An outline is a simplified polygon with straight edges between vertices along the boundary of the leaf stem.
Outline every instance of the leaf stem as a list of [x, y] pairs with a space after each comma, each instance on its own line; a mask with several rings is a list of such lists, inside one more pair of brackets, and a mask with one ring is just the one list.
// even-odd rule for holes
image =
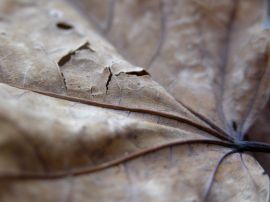
[[70, 176], [78, 176], [92, 173], [97, 172], [104, 169], [112, 167], [136, 158], [140, 156], [145, 155], [149, 153], [172, 146], [176, 146], [188, 144], [204, 144], [217, 145], [230, 148], [234, 148], [235, 144], [222, 141], [218, 140], [206, 139], [198, 139], [196, 140], [181, 140], [168, 142], [154, 147], [148, 148], [126, 156], [118, 158], [119, 159], [112, 160], [96, 166], [86, 167], [77, 168], [65, 171], [61, 171], [48, 173], [38, 172], [32, 172], [10, 173], [8, 172], [4, 173], [0, 173], [0, 180], [50, 180], [67, 177]]
[[270, 153], [270, 144], [254, 141], [240, 141], [237, 143], [236, 144], [240, 152], [247, 152], [245, 151], [253, 152]]
[[224, 160], [231, 155], [238, 152], [238, 149], [234, 149], [236, 150], [231, 150], [233, 151], [228, 152], [222, 156], [216, 165], [212, 173], [211, 174], [209, 179], [207, 183], [205, 191], [203, 195], [203, 200], [202, 200], [203, 202], [207, 201], [207, 199], [211, 190], [211, 188], [212, 188], [215, 176], [219, 168]]
[[[207, 127], [194, 122], [186, 118], [176, 115], [169, 113], [164, 112], [160, 112], [152, 110], [140, 108], [124, 107], [126, 106], [115, 105], [104, 103], [96, 102], [94, 101], [81, 98], [73, 97], [65, 95], [61, 95], [50, 92], [37, 90], [29, 90], [29, 91], [48, 96], [52, 97], [80, 103], [99, 107], [112, 109], [117, 110], [123, 110], [140, 113], [144, 113], [152, 115], [155, 115], [174, 120], [184, 123], [188, 124], [202, 131], [204, 131], [222, 140], [230, 142], [234, 142], [232, 138], [226, 134], [220, 132], [212, 128]], [[28, 89], [24, 89], [22, 90], [26, 90]]]

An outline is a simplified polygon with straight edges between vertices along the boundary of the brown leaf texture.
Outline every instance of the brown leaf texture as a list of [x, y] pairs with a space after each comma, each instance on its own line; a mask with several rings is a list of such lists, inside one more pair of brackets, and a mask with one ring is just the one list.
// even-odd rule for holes
[[[269, 120], [270, 122], [270, 101], [268, 101], [268, 103], [265, 108], [264, 110], [257, 119], [255, 123], [248, 132], [247, 136], [248, 136], [249, 139], [254, 140], [270, 143], [269, 135], [268, 135], [270, 131]], [[269, 155], [265, 154], [256, 154], [255, 153], [256, 157], [263, 167], [267, 173], [270, 173], [270, 166]]]
[[[265, 28], [264, 24], [266, 13], [266, 1], [240, 1], [226, 1], [195, 0], [169, 1], [164, 0], [158, 1], [115, 1], [114, 6], [110, 7], [104, 2], [103, 10], [114, 9], [114, 17], [111, 23], [111, 29], [105, 34], [115, 46], [120, 53], [133, 63], [145, 66], [154, 79], [164, 86], [176, 99], [202, 115], [234, 136], [245, 134], [257, 113], [264, 106], [269, 94], [269, 65], [268, 56], [269, 30]], [[81, 8], [94, 10], [95, 6], [89, 7], [90, 3], [80, 0]], [[100, 19], [100, 24], [105, 20], [97, 15], [95, 19]], [[97, 1], [90, 1], [94, 6]], [[87, 12], [90, 17], [94, 14]], [[133, 26], [129, 29], [131, 22]]]
[[270, 90], [269, 49], [269, 31], [264, 25], [266, 1], [240, 1], [162, 0], [102, 1], [92, 0], [88, 1], [0, 0], [0, 177], [0, 201], [79, 201], [148, 201], [269, 201], [269, 178], [254, 158], [248, 152], [270, 152], [270, 146], [259, 142], [247, 141], [245, 135], [268, 100]]

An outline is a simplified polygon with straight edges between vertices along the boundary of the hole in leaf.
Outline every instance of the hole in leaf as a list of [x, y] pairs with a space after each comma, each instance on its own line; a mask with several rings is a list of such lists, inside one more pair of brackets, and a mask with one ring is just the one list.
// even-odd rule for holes
[[66, 30], [73, 29], [73, 26], [72, 25], [65, 22], [59, 22], [55, 25], [60, 29]]
[[141, 71], [136, 71], [126, 72], [126, 74], [131, 75], [142, 76], [149, 75], [149, 73], [147, 71], [143, 70]]
[[237, 131], [237, 123], [234, 121], [232, 121], [232, 126], [234, 131]]

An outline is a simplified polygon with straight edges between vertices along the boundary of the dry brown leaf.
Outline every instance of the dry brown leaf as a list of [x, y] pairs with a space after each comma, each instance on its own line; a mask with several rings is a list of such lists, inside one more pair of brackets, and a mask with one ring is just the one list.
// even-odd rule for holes
[[[253, 157], [241, 152], [262, 150], [269, 152], [269, 145], [244, 141], [244, 136], [268, 98], [270, 87], [268, 53], [268, 30], [262, 27], [263, 1], [190, 1], [87, 1], [71, 2], [89, 13], [91, 24], [65, 1], [25, 0], [1, 0], [0, 5], [0, 120], [0, 201], [199, 201], [267, 201], [269, 197], [268, 177]], [[116, 49], [106, 41], [104, 36], [113, 43]], [[146, 70], [133, 64], [146, 67]]]
[[[249, 131], [248, 131], [247, 135], [250, 140], [255, 140], [263, 142], [270, 143], [269, 135], [270, 131], [270, 124], [269, 126], [270, 118], [270, 101], [269, 101], [265, 108], [256, 121]], [[270, 159], [269, 155], [261, 153], [255, 153], [256, 157], [256, 158], [260, 163], [268, 174], [270, 173], [270, 163], [269, 159]]]
[[[258, 109], [264, 106], [269, 94], [270, 74], [268, 56], [269, 30], [265, 28], [264, 23], [266, 16], [266, 1], [262, 0], [255, 1], [227, 0], [218, 1], [204, 0], [185, 0], [173, 1], [167, 0], [153, 1], [115, 1], [112, 7], [108, 8], [108, 4], [103, 3], [103, 10], [109, 9], [114, 10], [114, 17], [111, 21], [111, 28], [106, 33], [107, 38], [112, 42], [120, 53], [133, 63], [145, 66], [155, 80], [161, 84], [179, 101], [183, 102], [191, 108], [233, 135], [245, 134], [255, 117]], [[78, 4], [86, 10], [94, 9], [97, 1], [85, 1], [81, 0]], [[91, 17], [94, 12], [86, 12]], [[101, 21], [105, 21], [101, 17], [96, 16]]]

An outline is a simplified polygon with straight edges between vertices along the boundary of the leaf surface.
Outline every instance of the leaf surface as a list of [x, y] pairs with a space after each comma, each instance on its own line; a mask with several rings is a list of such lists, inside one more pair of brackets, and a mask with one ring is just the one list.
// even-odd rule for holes
[[[268, 178], [254, 158], [247, 154], [239, 154], [234, 140], [243, 140], [245, 134], [269, 96], [268, 31], [261, 25], [264, 2], [221, 1], [210, 4], [199, 1], [83, 1], [68, 3], [64, 1], [35, 1], [3, 0], [0, 4], [0, 100], [0, 193], [1, 201], [180, 201], [266, 201], [269, 195]], [[74, 8], [74, 4], [90, 11], [90, 22]], [[249, 16], [243, 17], [249, 10], [253, 9]], [[116, 48], [107, 42], [106, 37]]]
[[[77, 5], [83, 10], [94, 9], [97, 4], [105, 17], [97, 15], [93, 12], [85, 12], [99, 28], [110, 19], [110, 29], [103, 29], [104, 34], [115, 46], [120, 53], [133, 63], [145, 66], [154, 79], [164, 86], [177, 100], [216, 125], [223, 129], [232, 136], [243, 137], [253, 122], [256, 116], [266, 103], [269, 96], [269, 51], [268, 45], [269, 41], [269, 32], [266, 22], [267, 2], [262, 0], [256, 1], [249, 0], [245, 1], [208, 1], [194, 0], [168, 1], [164, 0], [156, 1], [114, 1], [110, 4], [104, 0], [102, 7], [97, 1], [87, 1], [80, 0]], [[105, 18], [113, 13], [113, 19]]]

